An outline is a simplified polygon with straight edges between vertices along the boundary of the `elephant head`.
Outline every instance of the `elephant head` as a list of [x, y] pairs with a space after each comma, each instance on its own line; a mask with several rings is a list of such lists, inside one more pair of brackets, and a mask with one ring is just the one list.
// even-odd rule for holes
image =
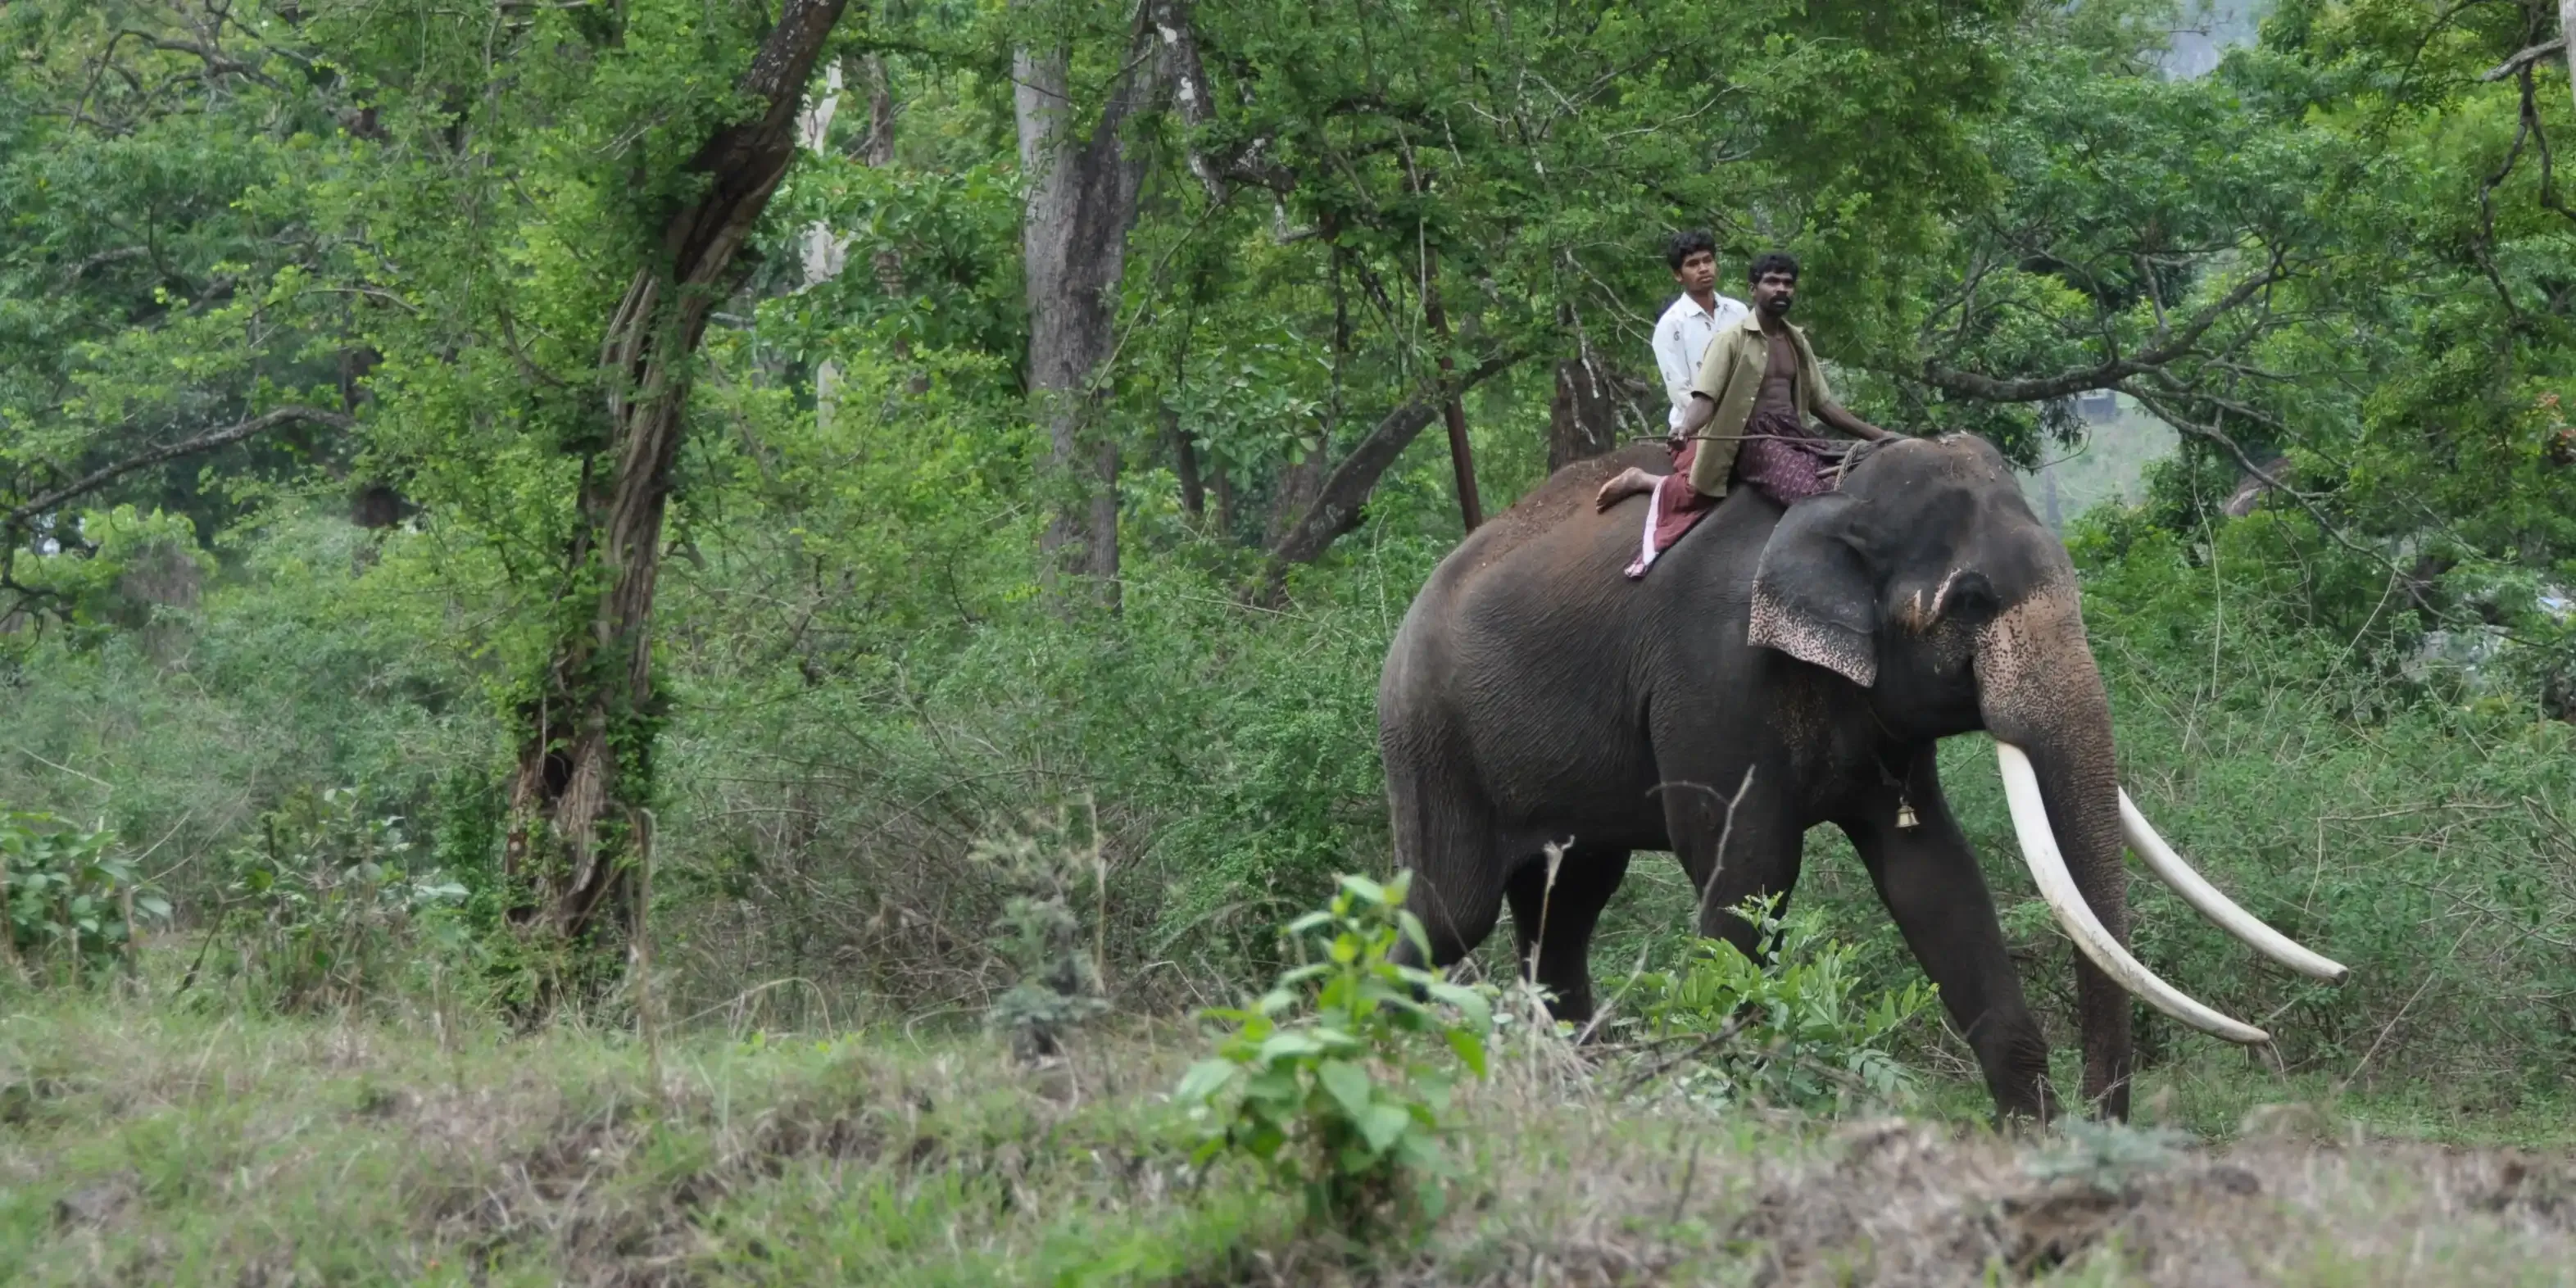
[[1876, 717], [1893, 735], [1914, 741], [1985, 728], [1994, 738], [2020, 848], [2043, 898], [2094, 970], [2080, 973], [2088, 1095], [2121, 1110], [2130, 1060], [2125, 991], [2195, 1028], [2236, 1042], [2260, 1043], [2267, 1034], [2204, 1006], [2156, 976], [2128, 953], [2123, 839], [2193, 907], [2257, 950], [2312, 977], [2340, 980], [2345, 969], [2274, 932], [2209, 885], [2160, 839], [2117, 785], [2107, 692], [2086, 641], [2074, 569], [2060, 540], [2033, 516], [2002, 456], [1980, 438], [1900, 440], [1870, 451], [1848, 468], [1841, 490], [1791, 506], [1765, 545], [1752, 588], [1750, 640], [1836, 672], [1865, 690]]

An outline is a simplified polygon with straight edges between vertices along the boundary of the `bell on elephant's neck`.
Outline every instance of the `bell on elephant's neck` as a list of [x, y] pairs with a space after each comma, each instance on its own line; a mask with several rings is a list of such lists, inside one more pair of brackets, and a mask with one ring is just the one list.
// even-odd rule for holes
[[1896, 826], [1901, 830], [1911, 830], [1919, 826], [1919, 818], [1908, 800], [1900, 798], [1895, 818]]

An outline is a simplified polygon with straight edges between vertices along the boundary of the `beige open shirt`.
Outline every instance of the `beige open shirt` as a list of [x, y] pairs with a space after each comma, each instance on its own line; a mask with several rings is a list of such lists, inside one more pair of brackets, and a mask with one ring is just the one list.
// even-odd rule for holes
[[[1767, 365], [1769, 344], [1757, 313], [1748, 313], [1740, 323], [1722, 331], [1709, 343], [1691, 387], [1694, 394], [1708, 397], [1716, 404], [1715, 416], [1696, 434], [1700, 446], [1687, 479], [1693, 491], [1713, 497], [1724, 496]], [[1793, 393], [1803, 414], [1812, 419], [1830, 399], [1818, 362], [1801, 328], [1788, 324], [1788, 332], [1798, 354], [1799, 370]]]

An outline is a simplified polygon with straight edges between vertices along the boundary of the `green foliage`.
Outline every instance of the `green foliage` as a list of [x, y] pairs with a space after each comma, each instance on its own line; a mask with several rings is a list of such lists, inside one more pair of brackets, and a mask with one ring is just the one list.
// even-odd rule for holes
[[2024, 1172], [2043, 1182], [2070, 1182], [2109, 1196], [2126, 1195], [2142, 1178], [2174, 1166], [2190, 1139], [2186, 1134], [2163, 1128], [2141, 1128], [2122, 1123], [2072, 1117], [2061, 1119], [2049, 1144], [2023, 1159]]
[[116, 836], [108, 829], [80, 829], [48, 814], [0, 809], [0, 934], [6, 934], [12, 959], [44, 973], [74, 980], [105, 972], [131, 952], [139, 921], [169, 922], [172, 910], [168, 902], [138, 877], [133, 860], [120, 853]]
[[[1678, 1092], [1712, 1108], [1752, 1103], [1837, 1115], [1859, 1106], [1905, 1104], [1916, 1094], [1919, 1078], [1890, 1051], [1902, 1028], [1934, 1003], [1935, 989], [1919, 979], [1872, 996], [1854, 966], [1857, 949], [1833, 937], [1820, 913], [1804, 907], [1784, 918], [1774, 915], [1778, 901], [1753, 900], [1737, 911], [1760, 932], [1765, 948], [1758, 963], [1724, 940], [1699, 939], [1679, 967], [1641, 976], [1636, 985], [1642, 1030], [1653, 1041], [1642, 1056], [1651, 1075], [1685, 1064], [1672, 1078]], [[1666, 1053], [1677, 1047], [1685, 1053], [1678, 1061]]]
[[[1305, 644], [1288, 651], [1257, 637], [1234, 640], [1227, 624], [1201, 617], [1171, 623], [1189, 637], [1169, 641], [1178, 651], [1191, 651], [1190, 640], [1215, 641], [1225, 651], [1201, 688], [1168, 694], [1183, 756], [1175, 758], [1199, 793], [1160, 844], [1171, 855], [1177, 878], [1156, 927], [1160, 939], [1177, 942], [1217, 921], [1269, 928], [1332, 887], [1355, 843], [1383, 852], [1385, 823], [1383, 778], [1376, 745], [1373, 676], [1384, 652], [1371, 600], [1403, 584], [1411, 568], [1380, 565], [1330, 588], [1363, 602], [1349, 605], [1316, 604]], [[1276, 939], [1242, 946], [1255, 970], [1275, 966]]]
[[[2304, 516], [2267, 511], [2216, 527], [2199, 543], [2119, 514], [2081, 525], [2071, 542], [2085, 581], [2085, 614], [2106, 664], [2127, 788], [2162, 832], [2219, 886], [2268, 923], [2356, 968], [2346, 986], [2327, 989], [2267, 968], [2153, 882], [2133, 883], [2133, 923], [2142, 960], [2189, 993], [2235, 1014], [2272, 1014], [2280, 1054], [2294, 1070], [2438, 1079], [2453, 1094], [2484, 1103], [2510, 1102], [2555, 1086], [2556, 1070], [2575, 1048], [2558, 998], [2576, 979], [2555, 947], [2571, 897], [2567, 819], [2576, 817], [2576, 726], [2546, 718], [2535, 687], [2506, 698], [2484, 678], [2426, 656], [2421, 621], [2391, 632], [2395, 603], [2373, 616], [2388, 574], [2351, 555], [2328, 557]], [[2150, 1058], [2173, 1050], [2169, 1035], [2149, 1033]], [[2400, 1068], [2384, 1068], [2402, 1033], [2411, 1033]]]
[[[20, 590], [51, 610], [34, 624], [58, 622], [69, 630], [73, 647], [93, 646], [121, 631], [135, 631], [151, 626], [160, 612], [194, 606], [202, 580], [215, 570], [215, 561], [200, 549], [194, 529], [184, 517], [156, 510], [140, 513], [130, 504], [61, 517], [58, 531], [49, 531], [38, 545], [43, 552], [17, 558], [11, 576]], [[40, 631], [0, 633], [0, 666], [15, 668], [30, 656]]]
[[1302, 1194], [1309, 1219], [1364, 1238], [1405, 1215], [1437, 1215], [1446, 1166], [1438, 1148], [1455, 1076], [1424, 1053], [1432, 1042], [1477, 1078], [1484, 1076], [1492, 1016], [1486, 993], [1446, 981], [1440, 973], [1393, 960], [1400, 939], [1429, 954], [1421, 924], [1402, 907], [1410, 872], [1387, 884], [1345, 874], [1328, 906], [1291, 922], [1283, 932], [1319, 957], [1282, 972], [1276, 985], [1247, 1008], [1211, 1010], [1207, 1017], [1234, 1027], [1220, 1039], [1216, 1056], [1191, 1067], [1173, 1094], [1176, 1102], [1191, 1108], [1202, 1138], [1193, 1159], [1202, 1164], [1228, 1154], [1258, 1161], [1279, 1183]]
[[372, 813], [358, 788], [298, 792], [261, 817], [260, 838], [227, 856], [228, 885], [208, 933], [207, 950], [225, 949], [217, 970], [237, 978], [252, 1000], [281, 1011], [300, 1012], [358, 1006], [412, 980], [412, 975], [468, 947], [457, 912], [468, 898], [468, 889], [435, 868], [415, 866], [401, 817]]

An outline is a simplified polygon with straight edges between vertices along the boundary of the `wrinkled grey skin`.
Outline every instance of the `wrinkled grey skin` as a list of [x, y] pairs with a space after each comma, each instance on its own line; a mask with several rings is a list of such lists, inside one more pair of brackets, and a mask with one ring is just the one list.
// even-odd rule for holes
[[[1753, 894], [1787, 895], [1797, 880], [1805, 829], [1830, 822], [1849, 835], [1898, 927], [1975, 1053], [2002, 1114], [2045, 1119], [2057, 1110], [2046, 1080], [2047, 1045], [2025, 999], [1976, 858], [1946, 804], [1934, 764], [1937, 739], [1983, 728], [2031, 755], [2052, 825], [2080, 890], [2105, 927], [2126, 943], [2128, 927], [2108, 704], [2079, 616], [2073, 569], [2059, 540], [2031, 514], [2002, 457], [1979, 438], [1892, 442], [1853, 465], [1840, 492], [1783, 509], [1751, 488], [1738, 488], [1637, 583], [1619, 575], [1637, 548], [1645, 497], [1596, 515], [1588, 501], [1601, 480], [1628, 465], [1670, 468], [1651, 446], [1570, 466], [1453, 551], [1417, 596], [1385, 661], [1378, 704], [1397, 863], [1416, 872], [1410, 900], [1442, 965], [1473, 951], [1510, 903], [1521, 960], [1556, 997], [1560, 1019], [1591, 1015], [1588, 937], [1635, 850], [1672, 850], [1702, 893], [1700, 931], [1753, 951], [1755, 931], [1727, 910]], [[2132, 1059], [2129, 997], [2089, 962], [2077, 963], [2086, 1102], [2124, 1118]], [[1543, 846], [1572, 838], [1552, 892], [1545, 889]], [[1896, 826], [1901, 781], [1920, 826]]]

